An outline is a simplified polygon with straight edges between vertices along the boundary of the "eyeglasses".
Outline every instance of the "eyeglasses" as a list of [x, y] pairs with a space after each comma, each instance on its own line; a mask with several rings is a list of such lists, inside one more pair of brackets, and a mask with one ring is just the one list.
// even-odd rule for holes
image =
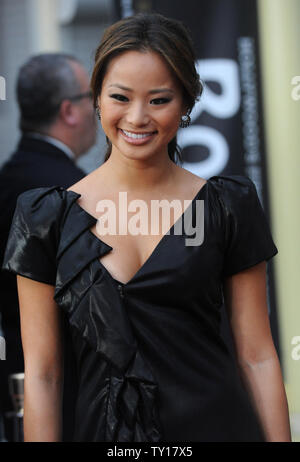
[[84, 98], [88, 98], [92, 99], [92, 91], [89, 91], [84, 93], [78, 94], [67, 98], [65, 98], [70, 100], [72, 101], [76, 101]]

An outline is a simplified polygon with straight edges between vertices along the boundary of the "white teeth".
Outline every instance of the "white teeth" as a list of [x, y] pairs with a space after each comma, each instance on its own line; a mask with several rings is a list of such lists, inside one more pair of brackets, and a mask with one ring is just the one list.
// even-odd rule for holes
[[142, 139], [147, 137], [153, 133], [150, 132], [142, 134], [137, 134], [129, 132], [123, 129], [122, 130], [126, 136], [127, 136], [134, 139]]

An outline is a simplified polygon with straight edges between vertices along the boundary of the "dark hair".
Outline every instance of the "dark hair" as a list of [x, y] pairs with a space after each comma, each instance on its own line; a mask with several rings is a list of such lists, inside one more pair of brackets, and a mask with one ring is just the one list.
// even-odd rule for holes
[[[184, 24], [177, 20], [168, 18], [156, 13], [139, 13], [139, 14], [125, 18], [115, 23], [107, 28], [97, 49], [95, 55], [95, 63], [91, 81], [91, 87], [93, 94], [94, 106], [97, 107], [97, 99], [101, 91], [102, 84], [108, 64], [112, 58], [126, 51], [132, 50], [145, 52], [148, 51], [154, 51], [160, 54], [165, 60], [180, 84], [183, 92], [183, 97], [189, 112], [190, 113], [195, 103], [202, 93], [203, 89], [200, 79], [195, 66], [195, 54], [191, 37], [187, 29]], [[168, 154], [172, 161], [176, 162], [176, 156], [181, 163], [182, 161], [180, 149], [177, 144], [176, 135], [170, 142], [168, 146]], [[109, 158], [111, 151], [111, 142], [107, 137], [108, 147], [104, 161]]]
[[72, 61], [79, 62], [76, 58], [70, 55], [61, 53], [46, 53], [31, 57], [20, 69], [18, 74], [16, 90], [18, 103], [20, 110], [20, 128], [23, 132], [35, 130], [42, 130], [50, 126], [56, 120], [62, 100], [80, 93], [80, 83], [76, 77], [74, 70], [71, 64]]

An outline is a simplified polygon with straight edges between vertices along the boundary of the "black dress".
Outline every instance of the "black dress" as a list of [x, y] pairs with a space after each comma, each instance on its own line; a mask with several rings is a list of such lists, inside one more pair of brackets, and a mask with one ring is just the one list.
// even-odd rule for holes
[[236, 365], [220, 335], [220, 311], [223, 304], [223, 284], [224, 278], [274, 256], [277, 252], [253, 182], [247, 176], [214, 176], [202, 187], [180, 219], [191, 210], [195, 222], [196, 200], [204, 200], [204, 239], [201, 245], [185, 245], [186, 234], [174, 233], [175, 225], [163, 237], [139, 271], [125, 284], [115, 281], [101, 262], [101, 257], [113, 249], [90, 231], [97, 220], [76, 203], [81, 194], [57, 186], [29, 190], [19, 196], [2, 268], [44, 283], [55, 285], [55, 300], [67, 319], [72, 339], [78, 379], [78, 387], [76, 404], [74, 441], [144, 442], [175, 441], [187, 442], [222, 441], [263, 441], [263, 436], [248, 395], [241, 383]]

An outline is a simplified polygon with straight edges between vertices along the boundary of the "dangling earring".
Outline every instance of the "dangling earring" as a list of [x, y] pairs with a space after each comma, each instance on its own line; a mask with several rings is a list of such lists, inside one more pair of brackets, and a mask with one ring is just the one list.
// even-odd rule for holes
[[96, 110], [97, 116], [100, 121], [101, 121], [101, 115], [99, 107], [97, 105]]
[[186, 115], [182, 116], [180, 124], [180, 128], [185, 128], [189, 126], [191, 122], [191, 117], [190, 119], [189, 111]]

